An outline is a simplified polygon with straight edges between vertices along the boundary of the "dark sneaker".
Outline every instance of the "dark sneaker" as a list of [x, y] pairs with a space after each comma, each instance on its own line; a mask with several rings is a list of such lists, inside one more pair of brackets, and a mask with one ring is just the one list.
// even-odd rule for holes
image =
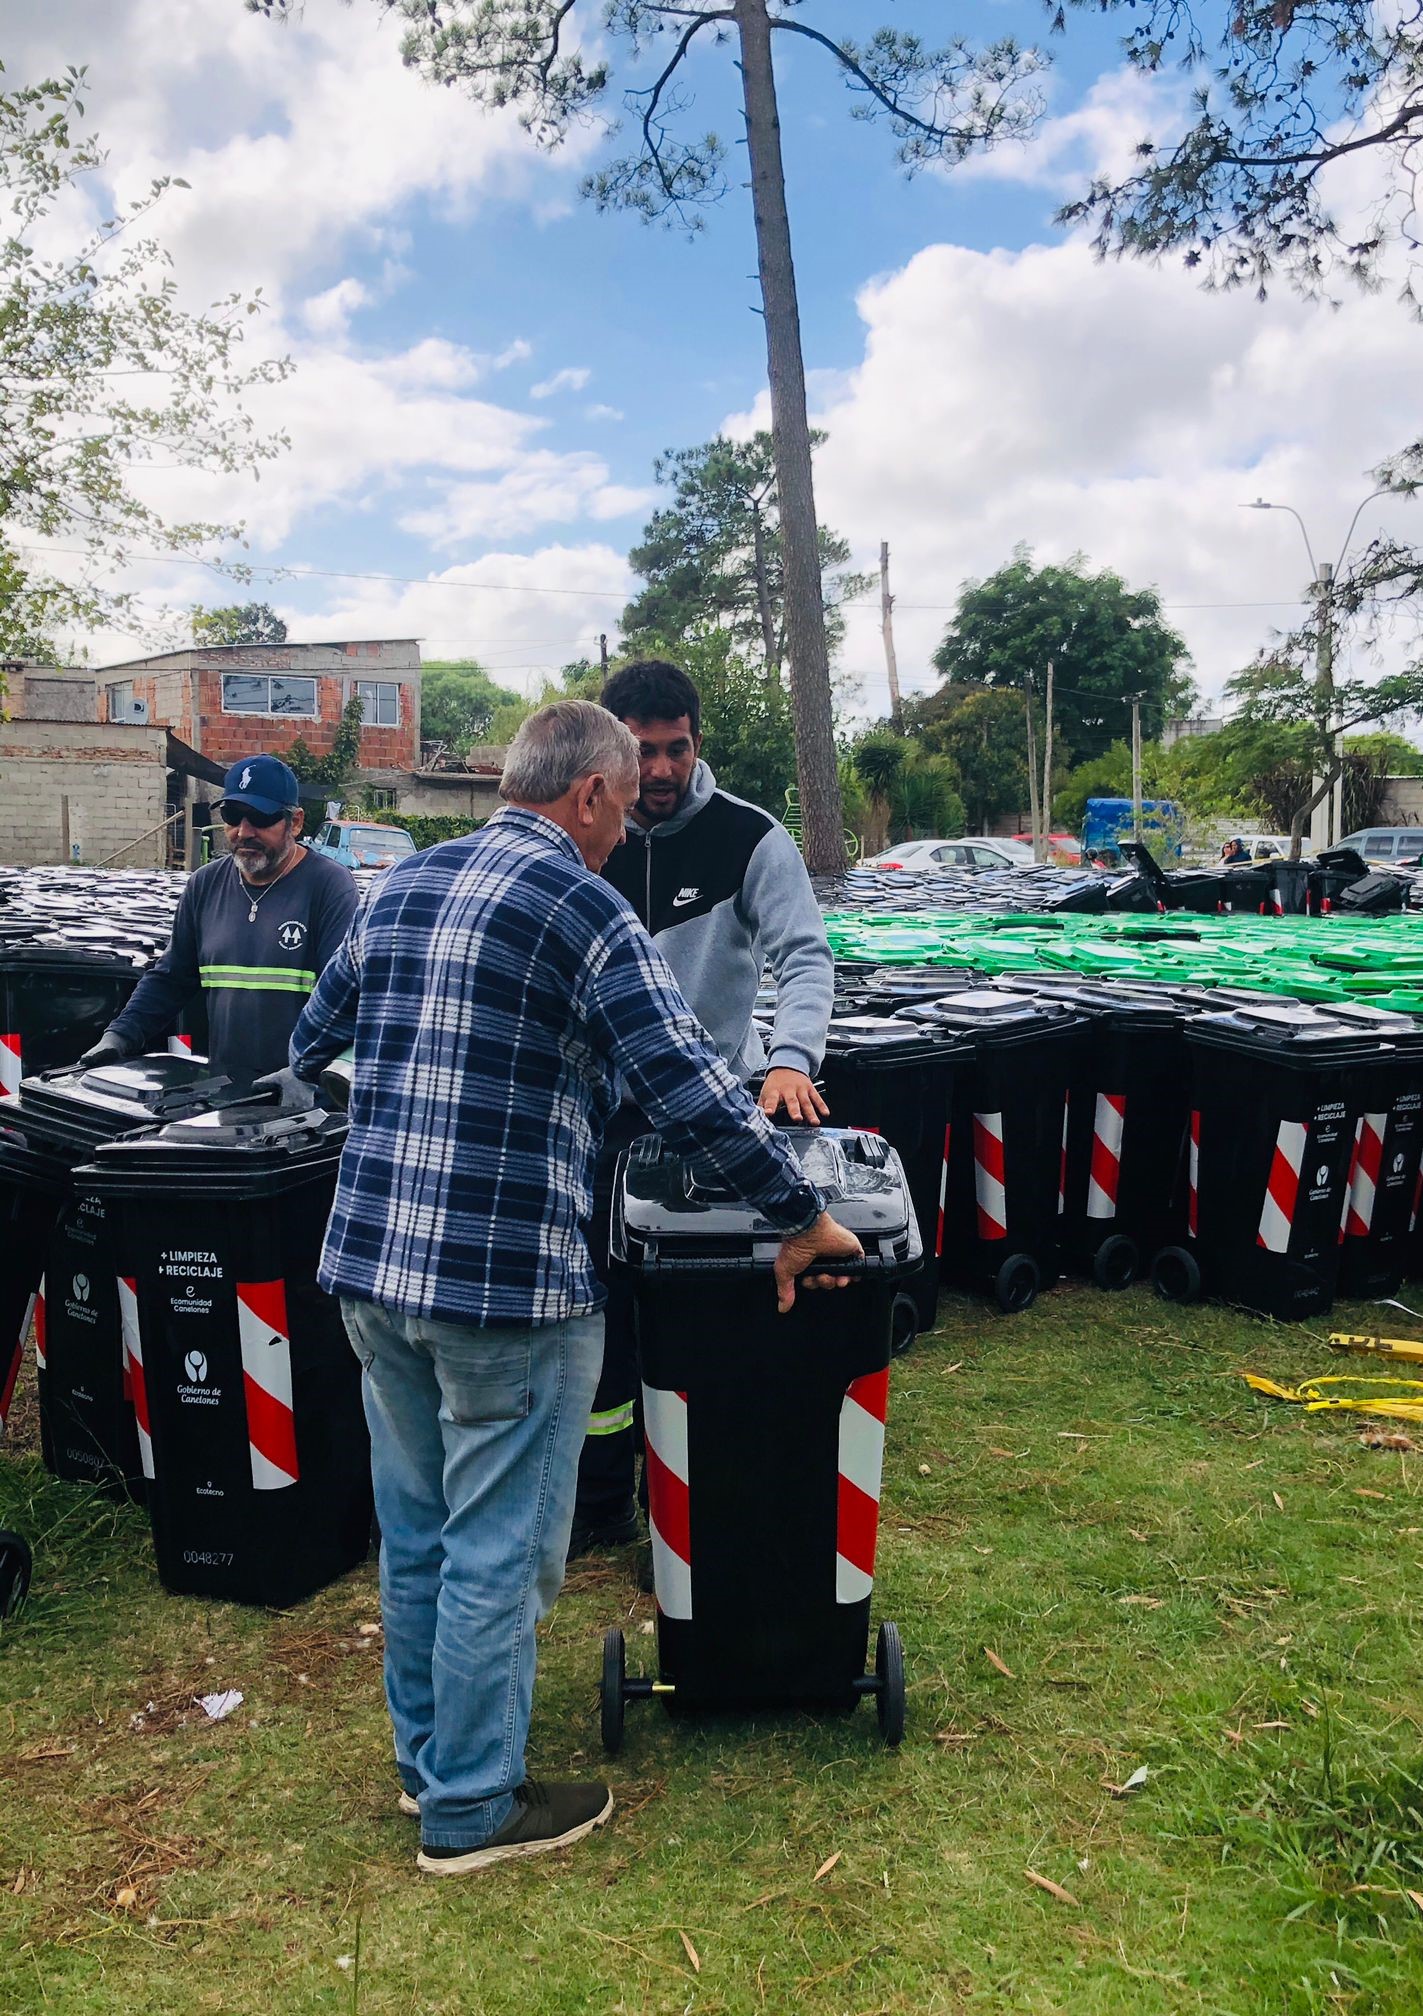
[[530, 1779], [514, 1793], [514, 1806], [507, 1820], [485, 1845], [471, 1849], [420, 1848], [416, 1866], [427, 1874], [445, 1876], [473, 1873], [501, 1862], [525, 1858], [573, 1844], [607, 1821], [615, 1805], [609, 1788], [599, 1783], [542, 1783]]
[[632, 1543], [639, 1537], [640, 1530], [636, 1505], [630, 1496], [624, 1504], [592, 1517], [575, 1513], [567, 1555], [570, 1560], [592, 1552], [598, 1552]]

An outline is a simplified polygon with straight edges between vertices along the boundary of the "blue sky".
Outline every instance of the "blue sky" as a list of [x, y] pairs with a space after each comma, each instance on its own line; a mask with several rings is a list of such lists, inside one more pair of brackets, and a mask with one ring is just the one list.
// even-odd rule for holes
[[[172, 508], [246, 518], [252, 559], [321, 573], [259, 583], [301, 636], [421, 634], [432, 657], [472, 652], [525, 688], [611, 630], [631, 581], [623, 559], [649, 512], [653, 455], [766, 417], [750, 206], [733, 146], [730, 193], [695, 240], [594, 211], [577, 196], [578, 175], [602, 153], [590, 132], [553, 159], [537, 155], [517, 128], [401, 71], [394, 32], [369, 1], [312, 0], [288, 28], [245, 14], [239, 0], [149, 0], [139, 9], [75, 0], [27, 0], [5, 56], [12, 79], [70, 61], [89, 64], [88, 107], [121, 197], [164, 170], [185, 176], [159, 218], [190, 300], [260, 284], [270, 305], [257, 341], [296, 359], [297, 373], [256, 409], [294, 448], [257, 486], [150, 478]], [[1103, 267], [1051, 221], [1058, 205], [1180, 102], [1176, 79], [1151, 89], [1122, 71], [1114, 24], [1083, 11], [1054, 39], [1038, 138], [962, 169], [905, 179], [885, 126], [860, 122], [829, 58], [795, 36], [777, 37], [781, 105], [805, 344], [816, 417], [831, 433], [817, 476], [821, 510], [867, 564], [887, 537], [894, 555], [901, 670], [910, 689], [933, 683], [927, 662], [962, 580], [1002, 564], [1020, 539], [1054, 560], [1078, 550], [1163, 593], [1210, 693], [1294, 612], [1306, 570], [1292, 521], [1238, 512], [1258, 493], [1295, 505], [1331, 554], [1376, 462], [1411, 434], [1417, 335], [1386, 297], [1326, 309], [1205, 296], [1178, 268]], [[931, 0], [810, 0], [798, 17], [831, 34], [887, 23], [941, 38], [947, 9]], [[740, 132], [732, 52], [707, 46], [688, 73], [690, 128]], [[191, 601], [232, 599], [219, 579], [155, 562], [134, 573], [154, 622]], [[885, 705], [877, 610], [853, 615], [843, 667], [869, 716]], [[951, 10], [956, 33], [1044, 39], [1049, 17], [1039, 6], [999, 0]], [[128, 640], [101, 636], [92, 655], [119, 656]], [[409, 577], [408, 583], [336, 580], [363, 572]]]

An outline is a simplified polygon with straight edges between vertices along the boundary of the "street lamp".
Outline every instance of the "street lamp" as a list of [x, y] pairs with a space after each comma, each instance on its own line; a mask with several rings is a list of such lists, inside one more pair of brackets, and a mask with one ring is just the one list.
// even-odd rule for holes
[[[1359, 518], [1367, 505], [1387, 492], [1387, 486], [1381, 486], [1364, 498], [1354, 512], [1336, 562], [1317, 562], [1303, 518], [1293, 507], [1258, 498], [1240, 508], [1283, 511], [1296, 518], [1309, 561], [1319, 620], [1316, 678], [1317, 717], [1321, 732], [1327, 732], [1334, 699], [1333, 666], [1333, 592], [1335, 579], [1344, 562]], [[1341, 760], [1332, 791], [1330, 810], [1324, 821], [1326, 843], [1341, 838], [1343, 782], [1342, 757], [1342, 733], [1335, 731], [1335, 755]], [[1311, 842], [1316, 843], [1317, 815], [1311, 819]]]

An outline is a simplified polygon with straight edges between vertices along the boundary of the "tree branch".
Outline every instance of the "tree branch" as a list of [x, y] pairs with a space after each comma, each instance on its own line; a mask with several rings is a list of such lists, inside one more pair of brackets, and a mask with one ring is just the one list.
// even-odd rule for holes
[[931, 139], [941, 141], [949, 136], [949, 130], [922, 119], [907, 110], [871, 78], [843, 45], [808, 25], [782, 17], [771, 17], [771, 28], [800, 35], [824, 47], [848, 73], [855, 77], [864, 89], [897, 119]]

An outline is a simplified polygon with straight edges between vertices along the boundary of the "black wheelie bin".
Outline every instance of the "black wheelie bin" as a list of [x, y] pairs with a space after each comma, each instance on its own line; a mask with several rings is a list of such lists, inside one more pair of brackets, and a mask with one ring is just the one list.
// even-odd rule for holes
[[852, 1706], [861, 1693], [875, 1693], [884, 1740], [898, 1743], [904, 1724], [903, 1661], [896, 1627], [880, 1625], [873, 1676], [865, 1673], [896, 1288], [921, 1258], [920, 1238], [902, 1166], [884, 1139], [828, 1126], [784, 1131], [834, 1216], [858, 1235], [866, 1252], [846, 1290], [799, 1293], [789, 1314], [778, 1316], [770, 1270], [782, 1236], [702, 1163], [670, 1154], [658, 1136], [644, 1136], [626, 1151], [615, 1192], [611, 1252], [633, 1272], [642, 1384], [657, 1617], [658, 1680], [627, 1676], [622, 1631], [606, 1634], [601, 1690], [603, 1739], [610, 1751], [621, 1747], [625, 1701], [658, 1692], [675, 1711]]
[[1203, 1292], [1261, 1315], [1294, 1321], [1327, 1312], [1334, 1298], [1357, 1127], [1370, 1092], [1394, 1054], [1387, 1044], [1308, 1005], [1285, 1003], [1196, 1016], [1184, 1029], [1192, 1066], [1192, 1101], [1187, 1154], [1177, 1209], [1178, 1242], [1163, 1247], [1152, 1270], [1155, 1287], [1168, 1300], [1191, 1300]]
[[1323, 1012], [1344, 1024], [1388, 1043], [1390, 1056], [1365, 1073], [1364, 1108], [1358, 1120], [1352, 1152], [1337, 1289], [1342, 1297], [1395, 1296], [1407, 1271], [1410, 1228], [1423, 1149], [1423, 1026], [1412, 1016], [1359, 1003], [1330, 1004]]
[[203, 1109], [213, 1097], [235, 1096], [227, 1080], [214, 1078], [204, 1063], [156, 1054], [86, 1072], [62, 1067], [24, 1080], [10, 1116], [20, 1138], [0, 1139], [0, 1195], [28, 1192], [33, 1220], [42, 1209], [48, 1220], [29, 1251], [6, 1256], [0, 1266], [14, 1274], [13, 1299], [18, 1303], [33, 1294], [42, 1452], [47, 1467], [58, 1477], [99, 1483], [110, 1491], [142, 1499], [143, 1477], [119, 1303], [119, 1266], [104, 1200], [75, 1190], [72, 1171], [105, 1139]]
[[1005, 1314], [1023, 1310], [1058, 1273], [1059, 1220], [1064, 1210], [1070, 1085], [1085, 1020], [1063, 1001], [980, 987], [901, 1011], [900, 1018], [975, 1047], [973, 1069], [955, 1074], [941, 1271], [950, 1283], [992, 1294]]
[[296, 1603], [359, 1564], [368, 1553], [372, 1510], [368, 1439], [357, 1364], [335, 1299], [317, 1287], [316, 1271], [347, 1121], [320, 1108], [293, 1112], [250, 1099], [103, 1145], [74, 1181], [113, 1212], [123, 1261], [135, 1398], [150, 1437], [148, 1501], [160, 1580], [173, 1592], [279, 1607]]
[[925, 1253], [917, 1271], [903, 1280], [899, 1297], [912, 1299], [916, 1329], [929, 1330], [935, 1325], [939, 1287], [939, 1259], [943, 1246], [953, 1078], [974, 1057], [973, 1042], [896, 1019], [848, 1018], [830, 1023], [821, 1079], [834, 1124], [879, 1134], [896, 1150], [905, 1172]]

